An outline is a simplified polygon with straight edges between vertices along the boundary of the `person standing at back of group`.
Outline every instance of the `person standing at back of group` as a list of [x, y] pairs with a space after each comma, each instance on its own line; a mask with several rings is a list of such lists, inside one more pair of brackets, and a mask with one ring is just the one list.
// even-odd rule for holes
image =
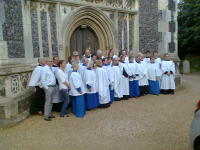
[[[129, 63], [129, 59], [126, 55], [126, 51], [125, 50], [121, 50], [121, 54], [125, 57], [124, 63], [127, 65]], [[120, 57], [119, 56], [119, 58], [120, 58]]]
[[117, 58], [118, 58], [117, 55], [114, 54], [114, 50], [112, 49], [110, 49], [110, 51], [113, 55], [112, 59]]
[[99, 48], [97, 51], [97, 59], [101, 59], [105, 58], [102, 54], [102, 52]]
[[45, 98], [46, 102], [45, 100], [44, 115], [44, 120], [49, 121], [51, 121], [51, 118], [55, 118], [55, 117], [51, 115], [52, 104], [54, 95], [56, 92], [56, 78], [54, 73], [52, 69], [53, 63], [53, 62], [52, 58], [47, 58], [46, 60], [46, 64], [47, 64], [42, 71], [41, 80], [41, 87], [44, 88], [45, 92]]
[[36, 88], [35, 97], [34, 95], [35, 104], [35, 108], [34, 106], [35, 111], [33, 112], [32, 111], [31, 109], [31, 113], [37, 112], [39, 114], [37, 115], [43, 116], [44, 106], [45, 100], [45, 96], [44, 89], [40, 87], [41, 85], [41, 74], [43, 69], [45, 65], [45, 58], [38, 58], [39, 65], [35, 68], [33, 72], [28, 86], [32, 86]]
[[[91, 54], [90, 49], [86, 49], [85, 52], [86, 53], [82, 56], [85, 57], [89, 60], [87, 61], [91, 61], [91, 56], [90, 52]], [[83, 61], [82, 62], [83, 64]]]
[[69, 79], [70, 77], [70, 76], [73, 70], [72, 67], [72, 60], [73, 62], [75, 60], [75, 56], [73, 55], [68, 57], [68, 62], [64, 70], [67, 74], [68, 76]]
[[150, 58], [151, 54], [149, 50], [147, 51], [146, 51], [145, 55], [146, 53], [146, 57], [143, 59], [146, 63], [146, 64], [150, 63]]
[[82, 66], [80, 66], [79, 70], [78, 68], [78, 73], [79, 73], [82, 79], [84, 79], [84, 76], [86, 69], [87, 71], [87, 67], [86, 66], [88, 62], [88, 58], [84, 56], [82, 58]]

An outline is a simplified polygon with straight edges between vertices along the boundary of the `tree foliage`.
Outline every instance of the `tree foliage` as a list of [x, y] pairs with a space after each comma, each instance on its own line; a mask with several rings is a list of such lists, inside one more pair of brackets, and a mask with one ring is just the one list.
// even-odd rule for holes
[[178, 15], [178, 37], [179, 57], [182, 58], [186, 55], [189, 54], [191, 54], [200, 53], [200, 0], [180, 0], [179, 4], [178, 5], [179, 10]]

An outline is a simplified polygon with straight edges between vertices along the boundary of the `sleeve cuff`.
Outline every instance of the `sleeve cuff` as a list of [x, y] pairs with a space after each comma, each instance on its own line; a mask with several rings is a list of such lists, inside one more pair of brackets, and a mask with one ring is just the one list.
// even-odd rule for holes
[[80, 86], [78, 89], [77, 87], [77, 91], [80, 92], [81, 90]]
[[91, 87], [91, 86], [87, 84], [87, 88], [90, 89]]
[[163, 73], [165, 74], [169, 73], [167, 72], [167, 71]]
[[136, 76], [139, 76], [139, 74], [136, 74]]
[[171, 74], [174, 74], [172, 73], [174, 72], [170, 71]]

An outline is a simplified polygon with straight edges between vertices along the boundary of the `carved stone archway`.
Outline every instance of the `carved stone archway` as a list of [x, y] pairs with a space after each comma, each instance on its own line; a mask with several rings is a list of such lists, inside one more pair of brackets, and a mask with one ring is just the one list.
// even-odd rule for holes
[[109, 49], [113, 48], [114, 50], [118, 51], [117, 48], [117, 32], [112, 22], [100, 9], [90, 6], [85, 6], [77, 9], [69, 14], [66, 18], [62, 24], [62, 28], [61, 32], [63, 40], [63, 44], [65, 48], [65, 58], [69, 57], [70, 51], [70, 40], [71, 36], [75, 29], [81, 25], [86, 25], [90, 27], [95, 33], [97, 36], [100, 50], [101, 49], [104, 56], [107, 56]]

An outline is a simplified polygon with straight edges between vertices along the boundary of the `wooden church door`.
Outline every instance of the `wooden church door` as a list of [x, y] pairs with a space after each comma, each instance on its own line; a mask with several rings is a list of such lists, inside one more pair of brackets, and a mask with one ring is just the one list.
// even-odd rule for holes
[[91, 50], [91, 54], [96, 54], [96, 50], [98, 49], [98, 42], [96, 36], [96, 35], [93, 30], [89, 27], [84, 28], [80, 26], [76, 29], [75, 30], [72, 35], [70, 41], [70, 55], [72, 55], [73, 51], [78, 51], [79, 53], [80, 59], [84, 54], [86, 49], [89, 48]]

